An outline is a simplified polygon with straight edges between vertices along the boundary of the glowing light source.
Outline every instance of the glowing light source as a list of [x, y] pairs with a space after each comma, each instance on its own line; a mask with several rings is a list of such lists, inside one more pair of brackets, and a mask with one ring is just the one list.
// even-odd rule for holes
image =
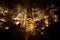
[[5, 10], [4, 13], [8, 13], [8, 10]]
[[10, 27], [6, 26], [5, 29], [8, 30], [9, 28]]
[[45, 24], [47, 28], [49, 25], [49, 24], [48, 20], [45, 20]]
[[57, 22], [58, 20], [58, 16], [56, 15], [54, 15], [54, 21]]
[[1, 18], [0, 21], [6, 22], [6, 19]]
[[42, 27], [41, 30], [44, 30], [45, 28], [46, 27]]
[[19, 22], [15, 22], [16, 26], [17, 25], [21, 22], [17, 21]]
[[20, 18], [11, 18], [14, 20], [20, 20]]

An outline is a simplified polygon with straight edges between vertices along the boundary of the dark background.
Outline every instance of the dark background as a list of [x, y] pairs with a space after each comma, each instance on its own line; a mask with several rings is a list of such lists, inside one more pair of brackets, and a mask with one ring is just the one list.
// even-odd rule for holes
[[[27, 5], [25, 4], [29, 5], [33, 7], [36, 6], [40, 6], [45, 8], [46, 7], [45, 4], [49, 5], [54, 4], [58, 7], [60, 7], [60, 4], [59, 6], [60, 1], [58, 0], [0, 0], [0, 4], [4, 4], [10, 8], [12, 9], [14, 6], [20, 3], [22, 6]], [[60, 35], [59, 36], [60, 32], [60, 24], [58, 23], [60, 23], [60, 21], [59, 21], [59, 22], [56, 23], [52, 23], [52, 25], [48, 28], [45, 30], [47, 31], [46, 35], [42, 36], [44, 37], [38, 35], [34, 37], [32, 35], [29, 40], [59, 40], [60, 38], [59, 39]], [[10, 25], [11, 29], [7, 30], [8, 31], [0, 29], [0, 40], [24, 40], [24, 37], [21, 36], [22, 32], [21, 34], [17, 33], [18, 31], [18, 30], [15, 25], [14, 25], [9, 22], [7, 22], [11, 25], [13, 25], [13, 27], [11, 26]], [[59, 9], [56, 14], [60, 17], [60, 12], [60, 8]], [[13, 30], [17, 31], [15, 32], [11, 31]], [[37, 3], [36, 4], [36, 5], [33, 4]], [[60, 20], [60, 19], [59, 17], [59, 20]], [[34, 5], [35, 6], [33, 6], [33, 5]]]

